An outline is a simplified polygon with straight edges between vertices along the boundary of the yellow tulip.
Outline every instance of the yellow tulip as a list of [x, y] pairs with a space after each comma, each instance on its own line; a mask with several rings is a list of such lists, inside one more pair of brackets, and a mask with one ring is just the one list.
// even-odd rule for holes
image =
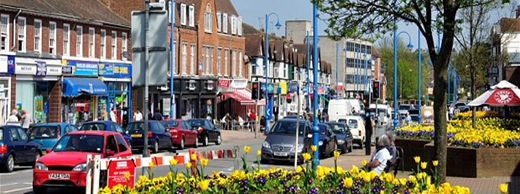
[[506, 183], [502, 183], [504, 184], [500, 184], [499, 187], [500, 191], [502, 194], [506, 194], [508, 190], [508, 184]]
[[420, 156], [415, 156], [414, 159], [416, 164], [419, 164], [421, 160], [420, 161]]
[[364, 182], [368, 182], [367, 183], [371, 181], [371, 175], [369, 174], [364, 174], [363, 178], [362, 176]]
[[301, 166], [298, 166], [296, 169], [296, 173], [301, 173], [302, 171], [303, 170]]
[[313, 145], [311, 147], [312, 152], [315, 152], [317, 150], [317, 146]]
[[362, 160], [362, 165], [365, 166], [367, 165], [367, 161], [366, 160]]
[[261, 150], [257, 150], [257, 151], [256, 155], [259, 156], [261, 155]]
[[386, 174], [385, 173], [385, 178], [387, 182], [393, 182], [394, 178], [394, 175], [390, 173]]
[[439, 161], [438, 160], [434, 160], [433, 162], [432, 160], [432, 163], [434, 167], [438, 166]]
[[127, 179], [127, 181], [130, 177], [130, 173], [126, 172], [124, 175], [125, 179]]
[[311, 155], [307, 153], [303, 153], [302, 155], [304, 160], [307, 161], [309, 161], [311, 159]]
[[207, 190], [209, 186], [210, 181], [209, 180], [205, 180], [199, 183], [201, 184], [199, 185], [202, 191], [207, 191]]
[[247, 154], [249, 153], [251, 148], [248, 146], [244, 146], [244, 153]]
[[409, 179], [411, 182], [416, 183], [417, 181], [416, 177], [411, 175], [410, 174]]
[[340, 152], [338, 151], [334, 151], [334, 157], [337, 158], [340, 156]]
[[149, 162], [149, 167], [153, 167], [154, 165], [154, 163], [153, 162]]
[[201, 160], [201, 165], [204, 167], [208, 165], [208, 159], [201, 159], [200, 162]]
[[191, 154], [190, 158], [192, 162], [193, 161], [196, 161], [197, 159], [197, 158], [196, 154]]
[[427, 162], [421, 162], [420, 167], [421, 165], [421, 169], [424, 169], [422, 170], [426, 169], [427, 165]]
[[353, 183], [353, 179], [350, 177], [346, 178], [343, 179], [343, 184], [345, 188], [350, 189], [352, 187]]
[[186, 164], [186, 168], [190, 169], [192, 166], [193, 165], [189, 162], [187, 163]]
[[173, 158], [169, 160], [169, 164], [173, 166], [173, 165], [177, 165], [178, 161], [175, 159]]
[[355, 174], [359, 173], [359, 168], [355, 165], [353, 165], [352, 169], [350, 171], [351, 174]]

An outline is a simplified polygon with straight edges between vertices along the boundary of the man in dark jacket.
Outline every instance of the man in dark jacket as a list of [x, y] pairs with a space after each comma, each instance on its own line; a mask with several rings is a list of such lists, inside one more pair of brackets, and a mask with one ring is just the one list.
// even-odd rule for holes
[[371, 119], [370, 114], [370, 110], [366, 108], [365, 113], [365, 150], [366, 151], [365, 153], [366, 155], [370, 155], [371, 151], [371, 139], [373, 131], [373, 128]]

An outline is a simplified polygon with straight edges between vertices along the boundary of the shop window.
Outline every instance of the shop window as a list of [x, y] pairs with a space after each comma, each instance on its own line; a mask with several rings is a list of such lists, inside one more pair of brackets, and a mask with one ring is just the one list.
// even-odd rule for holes
[[10, 97], [10, 87], [9, 89], [10, 83], [10, 79], [8, 78], [0, 78], [0, 125], [4, 125], [8, 119], [11, 110], [10, 105], [11, 100]]
[[23, 95], [16, 95], [16, 103], [19, 108], [28, 112], [32, 117], [34, 123], [48, 123], [48, 111], [45, 110], [45, 104], [49, 105], [49, 82], [43, 81], [28, 81], [16, 80], [16, 92]]
[[26, 52], [26, 18], [24, 17], [19, 17], [18, 20], [18, 51], [22, 52]]

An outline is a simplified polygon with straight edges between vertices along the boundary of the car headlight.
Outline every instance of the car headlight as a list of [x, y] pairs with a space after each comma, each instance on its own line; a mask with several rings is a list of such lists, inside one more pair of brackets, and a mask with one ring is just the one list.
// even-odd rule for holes
[[270, 149], [271, 148], [269, 143], [266, 141], [263, 142], [263, 147], [266, 148]]
[[81, 163], [83, 164], [79, 164], [75, 166], [72, 170], [73, 171], [85, 171], [86, 169], [86, 163]]
[[323, 145], [323, 141], [319, 141], [318, 145], [319, 143], [319, 146], [321, 146]]
[[346, 142], [343, 140], [338, 140], [338, 144], [344, 144]]
[[48, 166], [47, 168], [43, 163], [37, 162], [35, 166], [36, 169], [41, 170], [47, 171], [48, 170]]

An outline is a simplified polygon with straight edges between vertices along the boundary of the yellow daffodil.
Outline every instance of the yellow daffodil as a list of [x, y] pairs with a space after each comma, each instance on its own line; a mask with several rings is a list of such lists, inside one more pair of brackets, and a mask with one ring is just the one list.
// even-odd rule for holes
[[192, 166], [193, 165], [189, 162], [185, 164], [186, 166], [186, 168], [190, 169]]
[[311, 147], [312, 152], [315, 152], [317, 150], [317, 146], [313, 145]]
[[338, 151], [334, 151], [334, 157], [337, 158], [340, 156], [340, 152]]
[[409, 180], [414, 183], [418, 182], [417, 181], [416, 177], [411, 175], [410, 175], [408, 179]]
[[199, 185], [202, 191], [207, 191], [209, 186], [210, 180], [203, 180], [205, 181], [201, 181]]
[[367, 165], [367, 161], [366, 160], [362, 160], [362, 165], [365, 166]]
[[244, 146], [244, 153], [247, 154], [249, 153], [251, 148], [248, 146]]
[[502, 194], [506, 194], [508, 191], [508, 184], [506, 183], [502, 183], [504, 184], [500, 184], [499, 187], [500, 191]]
[[428, 163], [426, 162], [421, 162], [420, 167], [421, 165], [421, 169], [424, 169], [422, 170], [426, 169]]
[[204, 167], [208, 165], [208, 159], [201, 159], [200, 161], [202, 166]]
[[303, 153], [302, 156], [305, 161], [309, 161], [311, 159], [311, 155], [307, 153]]
[[438, 160], [434, 160], [433, 162], [432, 160], [432, 163], [434, 167], [438, 166], [439, 161]]
[[414, 159], [416, 164], [419, 164], [421, 160], [420, 157], [421, 156], [415, 156]]
[[197, 159], [197, 155], [195, 154], [191, 154], [190, 157], [191, 161], [196, 161]]
[[350, 189], [352, 187], [353, 183], [353, 179], [350, 177], [346, 178], [343, 179], [343, 184], [345, 188]]
[[256, 155], [259, 156], [261, 155], [261, 150], [257, 150], [257, 151]]
[[177, 165], [178, 161], [174, 158], [173, 158], [169, 160], [169, 164], [173, 166], [173, 165]]
[[124, 175], [125, 179], [128, 179], [126, 180], [130, 179], [130, 173], [126, 172]]
[[153, 167], [154, 165], [154, 163], [153, 162], [149, 162], [149, 167]]
[[405, 178], [400, 178], [399, 181], [401, 185], [401, 186], [405, 186], [407, 182], [407, 179]]

